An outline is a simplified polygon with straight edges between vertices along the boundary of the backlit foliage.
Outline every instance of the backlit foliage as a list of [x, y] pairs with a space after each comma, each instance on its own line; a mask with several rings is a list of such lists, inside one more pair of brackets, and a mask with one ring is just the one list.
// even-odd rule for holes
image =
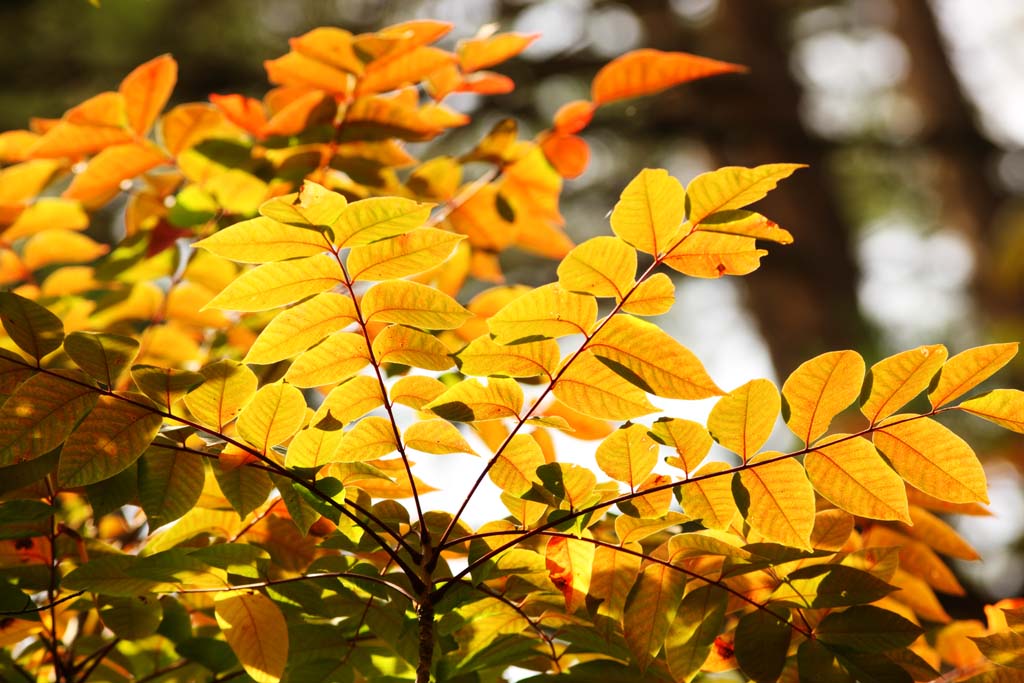
[[[515, 84], [490, 69], [522, 51], [535, 36], [496, 33], [460, 42], [454, 52], [432, 46], [450, 26], [419, 20], [355, 37], [340, 28], [319, 28], [292, 41], [290, 52], [265, 64], [273, 89], [261, 100], [230, 94], [166, 108], [177, 76], [174, 59], [160, 56], [61, 116], [0, 135], [0, 316], [2, 323], [0, 437], [0, 678], [12, 681], [498, 681], [512, 664], [535, 673], [528, 681], [690, 681], [704, 672], [736, 669], [755, 681], [876, 681], [1021, 679], [1024, 612], [1014, 605], [993, 606], [986, 623], [951, 621], [935, 595], [963, 592], [942, 557], [978, 558], [939, 514], [988, 514], [985, 473], [970, 446], [941, 421], [945, 413], [964, 412], [1024, 433], [1024, 391], [976, 389], [1016, 354], [1016, 342], [976, 347], [949, 358], [943, 345], [922, 346], [868, 365], [855, 350], [833, 351], [804, 362], [779, 388], [766, 379], [720, 388], [697, 357], [648, 318], [671, 310], [677, 274], [708, 278], [752, 273], [767, 253], [758, 243], [791, 243], [791, 234], [750, 207], [800, 167], [797, 163], [719, 169], [683, 183], [663, 170], [640, 171], [610, 210], [610, 233], [573, 245], [563, 232], [558, 203], [562, 182], [587, 167], [587, 145], [578, 135], [600, 106], [741, 67], [680, 53], [639, 50], [613, 61], [595, 76], [590, 100], [567, 103], [536, 139], [520, 139], [515, 121], [506, 119], [459, 157], [414, 158], [403, 143], [430, 140], [469, 120], [443, 103], [451, 93], [500, 94]], [[479, 455], [475, 486], [449, 492], [446, 510], [424, 510], [420, 496], [446, 483], [421, 479], [417, 462], [454, 453]], [[558, 261], [558, 281], [533, 289], [504, 281], [500, 256], [512, 248]], [[497, 486], [508, 516], [472, 529], [462, 516], [486, 479]], [[717, 399], [705, 425], [673, 416], [671, 399]], [[780, 416], [791, 433], [789, 452], [764, 450]], [[565, 462], [558, 453], [588, 446], [593, 467]], [[114, 235], [103, 235], [97, 210], [116, 207]]]

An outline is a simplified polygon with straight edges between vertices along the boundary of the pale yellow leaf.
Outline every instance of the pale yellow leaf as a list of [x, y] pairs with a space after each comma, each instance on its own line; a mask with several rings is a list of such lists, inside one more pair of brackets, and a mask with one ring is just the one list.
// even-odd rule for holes
[[770, 436], [779, 413], [781, 404], [778, 391], [770, 380], [758, 379], [749, 382], [734, 390], [717, 402], [710, 414], [707, 422], [709, 431], [722, 446], [740, 455], [745, 462], [761, 448]]
[[193, 243], [193, 247], [200, 247], [218, 256], [238, 262], [251, 263], [263, 263], [317, 255], [330, 249], [330, 243], [321, 232], [313, 229], [292, 226], [263, 216], [233, 224], [200, 241]]
[[660, 418], [651, 426], [651, 432], [661, 443], [673, 447], [678, 457], [666, 459], [667, 463], [678, 467], [688, 473], [693, 472], [700, 464], [707, 455], [713, 443], [713, 439], [706, 429], [699, 423], [689, 420], [674, 418]]
[[268, 364], [283, 360], [300, 352], [354, 322], [357, 316], [353, 302], [349, 296], [331, 292], [323, 292], [278, 314], [264, 329], [250, 348], [245, 358], [247, 363]]
[[487, 336], [481, 336], [474, 340], [457, 354], [461, 372], [468, 375], [490, 376], [525, 377], [547, 376], [550, 380], [560, 360], [560, 350], [557, 342], [550, 339], [511, 345], [497, 344]]
[[341, 332], [332, 335], [318, 345], [298, 356], [285, 374], [285, 379], [296, 386], [305, 388], [327, 385], [347, 379], [361, 370], [369, 361], [369, 355], [365, 338], [361, 334]]
[[700, 519], [708, 529], [727, 530], [738, 511], [732, 491], [733, 474], [719, 474], [730, 469], [727, 463], [714, 461], [706, 464], [694, 473], [693, 480], [683, 483], [680, 487], [683, 511], [691, 518]]
[[864, 377], [865, 365], [860, 355], [854, 351], [849, 350], [825, 353], [801, 364], [787, 379], [783, 385], [782, 392], [785, 403], [783, 412], [787, 425], [806, 446], [826, 432], [833, 418], [851, 404], [859, 396]]
[[791, 244], [794, 240], [790, 233], [759, 213], [745, 210], [726, 210], [712, 214], [696, 225], [695, 229], [701, 231], [744, 236], [776, 242], [780, 244]]
[[622, 306], [622, 311], [636, 315], [649, 316], [661, 315], [667, 313], [675, 302], [675, 287], [670, 277], [664, 273], [656, 273], [639, 283]]
[[429, 403], [423, 406], [423, 410], [429, 410], [446, 420], [464, 422], [518, 417], [523, 405], [523, 392], [516, 380], [501, 378], [490, 378], [486, 386], [475, 379], [470, 378], [455, 384]]
[[351, 248], [346, 263], [351, 280], [382, 280], [399, 278], [429, 270], [445, 262], [458, 244], [465, 237], [448, 231], [434, 228], [421, 228], [403, 235]]
[[963, 439], [941, 424], [931, 419], [907, 414], [892, 416], [874, 431], [874, 443], [889, 460], [898, 473], [911, 485], [941, 500], [957, 503], [981, 502], [988, 503], [987, 488], [985, 473], [973, 450]]
[[1011, 342], [986, 345], [968, 349], [952, 357], [943, 365], [937, 382], [927, 393], [933, 409], [942, 406], [957, 398], [980, 384], [1004, 366], [1017, 354], [1019, 342]]
[[433, 377], [417, 376], [402, 377], [392, 386], [389, 393], [392, 402], [408, 406], [418, 410], [445, 392], [447, 388], [443, 383]]
[[277, 382], [262, 387], [238, 416], [237, 425], [238, 433], [248, 442], [265, 454], [274, 446], [282, 443], [295, 434], [303, 424], [306, 412], [306, 402], [301, 392], [292, 385]]
[[456, 427], [446, 420], [438, 419], [432, 419], [417, 422], [411, 425], [405, 430], [403, 437], [406, 447], [433, 454], [466, 453], [475, 454], [475, 452]]
[[336, 244], [340, 247], [352, 247], [369, 244], [378, 240], [405, 233], [425, 225], [433, 205], [421, 203], [401, 197], [373, 197], [354, 202], [348, 205], [333, 224]]
[[699, 399], [719, 395], [723, 393], [708, 375], [699, 359], [690, 351], [654, 324], [629, 315], [617, 314], [605, 323], [587, 346], [600, 359], [609, 361], [611, 368], [642, 389], [664, 398]]
[[[810, 537], [815, 521], [815, 498], [813, 489], [802, 466], [793, 459], [784, 459], [743, 470], [740, 474], [741, 481], [749, 495], [750, 503], [746, 518], [750, 526], [769, 539], [793, 547], [811, 549]], [[780, 457], [782, 453], [766, 452], [752, 460], [751, 464]]]
[[625, 420], [654, 412], [658, 409], [649, 402], [645, 393], [612, 370], [589, 350], [584, 350], [572, 362], [554, 384], [553, 392], [556, 397], [574, 410], [599, 419]]
[[255, 395], [257, 387], [257, 378], [249, 368], [233, 360], [225, 359], [205, 366], [199, 372], [206, 379], [200, 386], [186, 395], [184, 401], [190, 412], [201, 422], [220, 431], [251, 399]]
[[725, 167], [699, 175], [691, 181], [687, 188], [688, 218], [691, 224], [699, 224], [712, 214], [722, 211], [742, 208], [766, 196], [778, 183], [806, 165], [781, 163], [763, 165], [751, 168], [733, 166]]
[[345, 197], [309, 180], [303, 182], [300, 191], [271, 199], [259, 207], [259, 211], [262, 216], [292, 226], [311, 230], [315, 234], [321, 230], [332, 226], [346, 209], [347, 203]]
[[206, 307], [242, 311], [262, 311], [295, 302], [310, 295], [324, 291], [344, 282], [344, 276], [336, 259], [332, 253], [298, 259], [264, 264], [242, 274], [208, 303]]
[[403, 325], [390, 325], [375, 336], [372, 347], [375, 357], [379, 363], [396, 363], [436, 371], [446, 370], [454, 366], [454, 361], [447, 348], [438, 338], [430, 334]]
[[488, 327], [496, 342], [502, 344], [548, 337], [554, 338], [574, 334], [588, 334], [597, 317], [597, 304], [594, 296], [579, 294], [565, 290], [558, 283], [551, 283], [527, 292], [510, 302], [489, 318]]
[[573, 248], [565, 257], [559, 265], [557, 271], [559, 283], [563, 289], [601, 297], [614, 297], [619, 300], [628, 292], [633, 285], [637, 267], [636, 251], [619, 238], [610, 236], [599, 236], [588, 240]]
[[1016, 389], [997, 389], [981, 396], [962, 402], [958, 407], [967, 412], [1000, 425], [1015, 432], [1024, 433], [1024, 391]]
[[334, 455], [344, 434], [340, 427], [333, 429], [321, 429], [312, 425], [299, 431], [292, 439], [288, 447], [286, 461], [287, 467], [318, 468], [328, 463], [334, 462]]
[[109, 250], [109, 246], [97, 242], [85, 235], [78, 232], [63, 230], [50, 230], [30, 236], [24, 245], [22, 255], [24, 266], [34, 271], [53, 264], [88, 263], [106, 254]]
[[827, 438], [805, 457], [804, 463], [808, 476], [816, 490], [838, 507], [855, 515], [872, 519], [910, 522], [905, 486], [901, 478], [880, 457], [871, 442], [858, 436], [836, 434]]
[[869, 374], [870, 394], [861, 407], [861, 411], [873, 425], [893, 414], [927, 387], [946, 359], [947, 351], [943, 345], [931, 345], [908, 350], [879, 361], [872, 366]]
[[[2, 232], [5, 242], [12, 243], [17, 239], [48, 230], [84, 230], [89, 224], [89, 217], [78, 201], [48, 197], [39, 199], [24, 209], [13, 223]], [[0, 175], [1, 181], [4, 175]]]
[[364, 320], [397, 323], [430, 330], [455, 329], [473, 315], [451, 297], [429, 286], [406, 280], [389, 280], [373, 286], [362, 298], [361, 305]]
[[513, 496], [519, 497], [529, 491], [534, 483], [540, 481], [536, 473], [537, 468], [546, 463], [542, 450], [532, 436], [524, 434], [517, 434], [511, 439], [506, 447], [498, 454], [488, 472], [490, 478], [499, 488]]
[[639, 250], [657, 256], [669, 248], [679, 233], [685, 214], [686, 195], [680, 182], [663, 169], [643, 169], [625, 188], [611, 214], [611, 226], [616, 235]]
[[395, 428], [389, 419], [376, 416], [368, 416], [357, 422], [353, 428], [345, 432], [331, 458], [333, 462], [350, 463], [374, 460], [388, 454], [397, 449], [398, 445], [396, 439]]
[[648, 434], [645, 425], [631, 424], [612, 433], [599, 445], [595, 453], [597, 463], [603, 472], [613, 479], [627, 484], [631, 491], [636, 489], [652, 471], [658, 460], [658, 446]]
[[241, 590], [217, 593], [213, 604], [217, 622], [229, 645], [248, 674], [258, 683], [277, 683], [283, 674], [288, 659], [289, 636], [285, 618], [276, 604], [263, 594], [254, 591]]

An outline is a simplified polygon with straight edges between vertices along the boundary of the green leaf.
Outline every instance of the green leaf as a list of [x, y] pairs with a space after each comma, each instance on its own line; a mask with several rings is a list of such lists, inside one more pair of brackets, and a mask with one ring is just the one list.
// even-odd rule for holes
[[152, 400], [165, 409], [170, 409], [173, 404], [205, 381], [205, 376], [199, 373], [183, 370], [145, 365], [134, 365], [131, 370], [131, 376], [139, 390]]
[[148, 448], [139, 460], [138, 481], [139, 502], [147, 516], [151, 530], [178, 519], [191, 509], [199, 499], [204, 484], [206, 472], [202, 456], [191, 453], [179, 452], [172, 448], [155, 444]]
[[132, 597], [120, 597], [102, 596], [98, 602], [98, 611], [103, 624], [120, 638], [134, 640], [145, 638], [155, 633], [160, 625], [163, 615], [163, 611], [160, 600], [154, 595], [137, 595]]
[[11, 339], [20, 348], [38, 361], [48, 354], [60, 347], [64, 337], [63, 325], [59, 317], [35, 302], [8, 291], [0, 292], [0, 320]]
[[821, 642], [860, 652], [882, 652], [909, 646], [924, 631], [915, 624], [897, 614], [872, 605], [852, 606], [845, 611], [832, 613], [823, 619], [816, 630], [816, 634]]
[[66, 441], [61, 453], [57, 479], [60, 485], [70, 487], [87, 485], [104, 480], [120, 472], [132, 464], [152, 442], [162, 423], [162, 417], [154, 412], [155, 406], [142, 394], [126, 393], [117, 397], [101, 396], [97, 405]]
[[870, 603], [878, 600], [897, 589], [867, 572], [844, 565], [831, 564], [803, 567], [792, 572], [784, 578], [784, 582], [773, 592], [769, 601], [799, 608], [830, 608]]
[[800, 683], [855, 683], [855, 679], [839, 664], [833, 652], [816, 640], [807, 640], [800, 645], [797, 654], [799, 677]]
[[251, 512], [266, 501], [274, 486], [267, 473], [261, 470], [243, 466], [236, 467], [226, 471], [216, 464], [212, 468], [217, 482], [222, 492], [240, 517], [244, 518]]
[[64, 350], [79, 367], [91, 376], [109, 388], [113, 388], [124, 371], [137, 356], [140, 346], [139, 342], [133, 338], [112, 334], [99, 333], [71, 332], [64, 341]]
[[723, 627], [728, 594], [717, 586], [708, 584], [690, 591], [681, 603], [665, 640], [665, 659], [675, 680], [687, 683], [696, 676], [709, 654], [716, 637], [721, 633]]
[[98, 400], [98, 394], [83, 374], [77, 371], [65, 370], [54, 370], [44, 374], [40, 373], [24, 381], [0, 409], [0, 466], [12, 465], [39, 457], [61, 445], [82, 418], [91, 410]]
[[784, 609], [776, 613], [758, 609], [742, 617], [737, 626], [735, 636], [735, 656], [743, 672], [751, 679], [759, 683], [776, 681], [783, 670], [792, 634], [792, 630], [789, 624], [789, 610]]
[[1024, 669], [1024, 635], [1013, 631], [1008, 631], [992, 634], [987, 636], [971, 638], [985, 657], [998, 665], [1015, 669]]

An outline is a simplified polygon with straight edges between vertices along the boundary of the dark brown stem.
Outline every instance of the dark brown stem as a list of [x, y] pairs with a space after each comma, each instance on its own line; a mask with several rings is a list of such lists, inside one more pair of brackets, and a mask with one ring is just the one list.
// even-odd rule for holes
[[425, 591], [417, 610], [419, 640], [418, 659], [416, 683], [430, 683], [434, 643], [434, 619], [435, 613], [434, 606], [428, 591]]

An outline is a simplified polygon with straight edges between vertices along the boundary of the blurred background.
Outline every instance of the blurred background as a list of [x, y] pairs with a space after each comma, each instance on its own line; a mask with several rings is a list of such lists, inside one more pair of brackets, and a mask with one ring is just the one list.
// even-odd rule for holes
[[[132, 67], [160, 53], [173, 52], [181, 67], [173, 102], [204, 100], [211, 92], [261, 95], [267, 88], [262, 62], [287, 52], [287, 39], [319, 25], [336, 25], [358, 33], [419, 16], [451, 21], [456, 27], [441, 46], [474, 34], [481, 25], [498, 22], [500, 29], [544, 34], [519, 58], [499, 68], [518, 83], [517, 91], [501, 97], [456, 96], [449, 103], [476, 116], [473, 126], [411, 151], [422, 159], [444, 151], [464, 152], [502, 116], [515, 115], [525, 136], [547, 127], [560, 104], [588, 95], [589, 81], [602, 64], [630, 49], [645, 47], [688, 51], [749, 66], [751, 72], [689, 84], [649, 98], [603, 108], [584, 134], [592, 149], [591, 166], [566, 186], [563, 203], [569, 234], [578, 241], [608, 231], [606, 215], [629, 179], [642, 167], [664, 167], [685, 183], [700, 172], [724, 165], [798, 162], [810, 164], [762, 203], [762, 211], [795, 234], [796, 244], [772, 248], [760, 271], [744, 279], [678, 281], [679, 305], [662, 324], [702, 357], [715, 380], [727, 390], [757, 376], [783, 380], [800, 362], [829, 349], [858, 348], [868, 361], [923, 343], [946, 342], [951, 354], [978, 343], [1024, 340], [1024, 3], [1018, 0], [444, 0], [102, 0], [96, 8], [84, 0], [3, 0], [0, 9], [0, 131], [24, 127], [30, 116], [54, 116], [96, 92], [113, 88]], [[980, 603], [1024, 592], [1024, 439], [973, 421], [957, 426], [982, 453], [989, 476], [994, 517], [952, 520], [986, 560], [957, 565], [969, 595], [944, 603], [953, 616], [980, 615]], [[532, 261], [510, 264], [509, 278], [534, 284], [553, 280], [554, 265]], [[1024, 361], [997, 376], [999, 386], [1024, 387]]]

